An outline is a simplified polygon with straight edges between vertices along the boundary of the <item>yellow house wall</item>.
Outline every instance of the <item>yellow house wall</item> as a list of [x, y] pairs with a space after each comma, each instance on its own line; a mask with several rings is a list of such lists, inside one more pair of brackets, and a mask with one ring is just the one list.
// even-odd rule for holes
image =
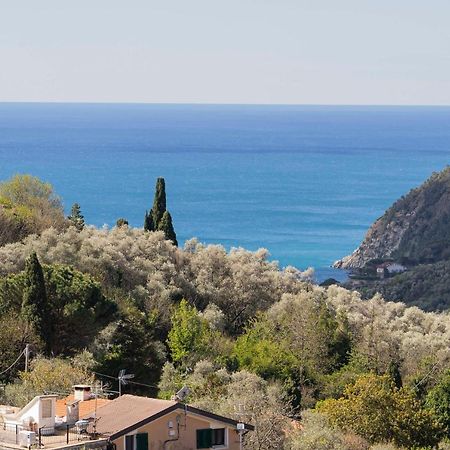
[[[127, 434], [130, 435], [141, 433], [148, 433], [148, 450], [196, 450], [197, 441], [196, 434], [196, 430], [207, 428], [227, 428], [227, 433], [228, 441], [225, 446], [212, 447], [218, 449], [235, 450], [239, 450], [239, 437], [233, 426], [228, 426], [225, 424], [197, 416], [189, 413], [186, 415], [181, 409], [168, 414]], [[125, 436], [121, 436], [113, 441], [116, 445], [118, 450], [125, 450]], [[177, 416], [180, 424], [178, 440], [164, 444], [164, 441], [177, 437]], [[172, 420], [175, 436], [169, 436], [169, 432], [168, 423]]]

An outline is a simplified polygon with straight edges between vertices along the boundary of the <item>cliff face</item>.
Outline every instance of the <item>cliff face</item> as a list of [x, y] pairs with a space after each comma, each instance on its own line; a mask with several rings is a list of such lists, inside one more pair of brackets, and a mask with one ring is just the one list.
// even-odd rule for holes
[[395, 202], [370, 228], [360, 246], [350, 255], [345, 257], [341, 260], [335, 262], [334, 267], [348, 269], [364, 267], [371, 259], [390, 259], [407, 261], [411, 264], [428, 263], [449, 259], [450, 255], [450, 166], [441, 172], [434, 174], [423, 184]]

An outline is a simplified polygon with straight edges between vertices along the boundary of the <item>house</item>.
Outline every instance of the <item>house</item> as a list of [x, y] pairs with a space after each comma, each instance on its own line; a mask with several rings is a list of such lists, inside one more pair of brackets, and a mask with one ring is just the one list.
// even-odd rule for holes
[[35, 397], [23, 408], [11, 414], [3, 414], [3, 422], [5, 427], [10, 427], [19, 426], [24, 429], [35, 431], [43, 427], [50, 432], [55, 429], [55, 421], [56, 401], [57, 395], [43, 395]]
[[[96, 411], [95, 430], [99, 437], [106, 438], [119, 450], [172, 450], [205, 449], [219, 449], [240, 450], [240, 438], [239, 429], [244, 434], [254, 429], [251, 425], [239, 423], [232, 419], [218, 415], [172, 400], [165, 400], [129, 395], [122, 395], [101, 407]], [[91, 414], [83, 417], [92, 421], [95, 417]]]
[[99, 398], [93, 393], [90, 385], [75, 385], [73, 387], [74, 393], [62, 399], [58, 399], [56, 402], [56, 420], [59, 422], [63, 422], [69, 424], [73, 424], [80, 419], [80, 418], [95, 412], [95, 410], [108, 403], [110, 400], [103, 398]]
[[408, 269], [404, 266], [398, 263], [392, 262], [385, 262], [385, 263], [378, 265], [376, 269], [377, 275], [381, 278], [385, 278], [389, 276], [401, 273], [407, 270]]

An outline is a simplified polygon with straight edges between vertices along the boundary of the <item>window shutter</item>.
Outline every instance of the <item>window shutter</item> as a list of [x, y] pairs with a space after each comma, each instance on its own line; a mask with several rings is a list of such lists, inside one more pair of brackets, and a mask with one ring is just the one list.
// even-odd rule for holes
[[148, 433], [140, 433], [136, 435], [136, 450], [148, 450]]
[[201, 429], [197, 430], [197, 449], [206, 449], [211, 448], [212, 444], [212, 430], [210, 429]]

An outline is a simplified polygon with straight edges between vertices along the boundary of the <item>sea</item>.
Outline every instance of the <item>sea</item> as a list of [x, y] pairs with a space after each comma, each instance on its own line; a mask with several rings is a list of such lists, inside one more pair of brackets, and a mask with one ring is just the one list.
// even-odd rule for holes
[[442, 170], [450, 161], [450, 107], [314, 106], [196, 105], [184, 104], [102, 104], [0, 103], [0, 179], [4, 180], [17, 173], [29, 173], [51, 183], [62, 199], [67, 213], [74, 202], [79, 203], [88, 224], [113, 227], [118, 218], [126, 218], [133, 227], [142, 227], [145, 211], [151, 208], [156, 178], [165, 177], [168, 207], [180, 244], [193, 237], [204, 243], [221, 244], [227, 248], [238, 247], [254, 250], [265, 247], [282, 268], [291, 265], [301, 269], [314, 266], [317, 282], [332, 277], [343, 281], [348, 274], [330, 267], [334, 261], [352, 252], [360, 243], [370, 225], [399, 197], [420, 184], [435, 171]]

